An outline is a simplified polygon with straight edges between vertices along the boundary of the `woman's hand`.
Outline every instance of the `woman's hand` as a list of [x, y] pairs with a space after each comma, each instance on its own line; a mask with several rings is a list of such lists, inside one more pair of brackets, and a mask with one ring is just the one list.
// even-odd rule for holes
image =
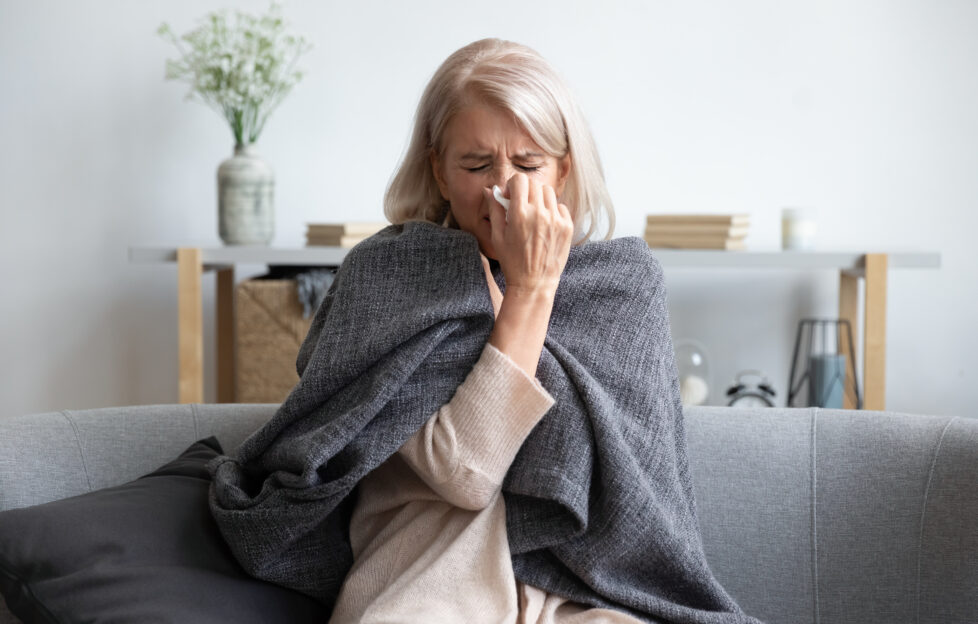
[[[505, 278], [506, 292], [496, 313], [496, 321], [488, 342], [508, 356], [530, 376], [534, 376], [544, 344], [559, 280], [567, 261], [573, 230], [573, 223], [567, 207], [558, 203], [553, 188], [529, 179], [525, 174], [518, 173], [509, 179], [504, 194], [511, 200], [508, 212], [492, 197], [490, 189], [484, 189], [484, 196], [489, 203], [493, 246]], [[490, 294], [496, 285], [489, 273]], [[485, 265], [488, 274], [488, 261]]]
[[482, 189], [488, 205], [492, 232], [492, 243], [505, 278], [507, 293], [514, 289], [521, 291], [554, 293], [567, 260], [573, 233], [573, 223], [567, 206], [558, 202], [553, 187], [533, 180], [523, 173], [516, 173], [508, 180], [503, 194], [511, 201], [508, 213], [492, 196], [491, 189]]

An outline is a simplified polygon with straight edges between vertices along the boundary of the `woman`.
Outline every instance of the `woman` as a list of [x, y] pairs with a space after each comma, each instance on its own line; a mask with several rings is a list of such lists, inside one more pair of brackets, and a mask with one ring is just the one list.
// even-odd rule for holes
[[[521, 444], [554, 400], [534, 378], [558, 284], [575, 231], [574, 224], [583, 220], [587, 190], [601, 198], [610, 216], [611, 208], [589, 136], [576, 136], [592, 170], [573, 174], [575, 219], [563, 199], [574, 165], [569, 142], [559, 118], [542, 119], [533, 138], [509, 107], [521, 112], [552, 93], [563, 95], [560, 85], [532, 51], [500, 41], [482, 40], [453, 53], [434, 76], [420, 103], [414, 137], [403, 167], [388, 190], [386, 209], [392, 223], [428, 217], [477, 237], [497, 318], [483, 355], [458, 391], [398, 453], [361, 482], [359, 500], [350, 525], [355, 561], [330, 622], [639, 622], [623, 613], [602, 609], [591, 610], [515, 581], [506, 538], [502, 481]], [[486, 258], [498, 261], [506, 286], [505, 296], [499, 291]], [[516, 75], [538, 79], [535, 88], [521, 92], [510, 87]], [[508, 211], [491, 196], [494, 184], [504, 189], [510, 204]]]
[[[750, 622], [711, 576], [700, 545], [685, 453], [681, 411], [660, 268], [639, 238], [587, 243], [603, 215], [613, 229], [613, 213], [592, 138], [559, 77], [543, 59], [527, 47], [489, 38], [464, 47], [444, 61], [421, 97], [411, 146], [387, 193], [385, 210], [393, 225], [350, 251], [298, 354], [300, 381], [272, 421], [244, 444], [237, 462], [227, 458], [215, 465], [212, 510], [234, 553], [250, 573], [304, 591], [333, 606], [331, 622]], [[492, 197], [497, 184], [509, 202], [508, 211]]]

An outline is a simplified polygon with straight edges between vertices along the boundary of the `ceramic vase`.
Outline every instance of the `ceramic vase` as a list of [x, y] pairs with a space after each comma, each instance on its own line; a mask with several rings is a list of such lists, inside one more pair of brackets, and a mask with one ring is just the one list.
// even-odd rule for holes
[[224, 243], [230, 245], [267, 245], [272, 240], [274, 233], [274, 207], [273, 203], [274, 175], [270, 166], [257, 156], [253, 145], [237, 145], [234, 150], [234, 156], [222, 162], [217, 171], [218, 187], [219, 236]]

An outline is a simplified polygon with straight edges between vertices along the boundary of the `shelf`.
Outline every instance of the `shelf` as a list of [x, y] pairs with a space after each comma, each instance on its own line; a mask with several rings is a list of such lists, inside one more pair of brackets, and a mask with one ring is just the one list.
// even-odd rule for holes
[[[349, 251], [347, 248], [322, 246], [310, 247], [229, 246], [224, 247], [200, 247], [201, 261], [206, 268], [229, 266], [236, 264], [263, 264], [300, 266], [307, 265], [338, 266]], [[177, 247], [129, 247], [129, 262], [134, 263], [164, 263], [177, 261]]]
[[[866, 253], [882, 253], [888, 255], [888, 264], [891, 269], [912, 268], [935, 269], [941, 266], [941, 255], [935, 252], [910, 251], [902, 252], [883, 251], [877, 252], [855, 251], [743, 251], [654, 249], [653, 253], [665, 268], [795, 269], [800, 270], [825, 269], [858, 272], [863, 271]], [[329, 266], [339, 265], [350, 249], [324, 246], [306, 247], [233, 246], [200, 247], [201, 261], [205, 267], [231, 266], [235, 264], [249, 264]], [[177, 262], [177, 247], [129, 247], [129, 260], [133, 263], [156, 263]]]
[[796, 269], [801, 270], [824, 269], [859, 272], [865, 269], [865, 258], [868, 253], [878, 253], [887, 255], [889, 268], [919, 268], [932, 269], [940, 267], [941, 259], [940, 254], [935, 252], [845, 251], [741, 251], [654, 249], [653, 253], [660, 261], [663, 267], [682, 268], [733, 268]]
[[[746, 251], [654, 249], [653, 253], [665, 269], [762, 269], [833, 270], [839, 272], [839, 317], [848, 321], [854, 344], [857, 340], [859, 299], [863, 300], [863, 384], [866, 409], [885, 410], [885, 370], [887, 275], [890, 269], [920, 268], [935, 269], [940, 267], [940, 253], [907, 251]], [[347, 248], [319, 246], [312, 247], [228, 246], [208, 247], [152, 247], [136, 246], [128, 248], [131, 263], [176, 263], [178, 275], [178, 334], [180, 358], [179, 393], [181, 403], [203, 401], [203, 338], [201, 273], [214, 269], [217, 274], [216, 290], [218, 389], [218, 402], [233, 401], [233, 360], [232, 307], [235, 264], [256, 264], [304, 266], [339, 266], [348, 252]], [[856, 375], [856, 362], [847, 361], [847, 375]], [[859, 281], [866, 282], [860, 298]]]

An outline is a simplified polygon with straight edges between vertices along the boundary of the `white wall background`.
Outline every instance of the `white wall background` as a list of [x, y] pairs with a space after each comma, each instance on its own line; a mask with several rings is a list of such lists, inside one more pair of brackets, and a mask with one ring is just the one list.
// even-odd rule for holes
[[[449, 53], [475, 39], [496, 35], [535, 47], [565, 74], [590, 119], [618, 210], [618, 235], [641, 235], [648, 211], [751, 213], [750, 249], [777, 248], [781, 206], [803, 204], [818, 207], [821, 247], [878, 250], [924, 249], [942, 253], [941, 270], [899, 270], [889, 273], [887, 407], [901, 411], [970, 415], [978, 374], [976, 232], [978, 219], [978, 3], [968, 0], [751, 0], [548, 2], [320, 2], [292, 0], [285, 14], [317, 47], [304, 59], [307, 76], [272, 117], [258, 146], [276, 171], [276, 245], [301, 245], [307, 220], [381, 219], [381, 196], [406, 144], [416, 102], [430, 75]], [[231, 153], [232, 138], [222, 119], [200, 103], [184, 103], [185, 85], [163, 80], [164, 61], [175, 53], [154, 31], [163, 20], [184, 33], [207, 11], [227, 5], [264, 11], [266, 2], [195, 0], [0, 0], [0, 415], [60, 409], [177, 401], [176, 265], [129, 265], [129, 245], [217, 244], [215, 167]], [[770, 375], [783, 403], [796, 324], [803, 317], [836, 315], [837, 275], [821, 273], [674, 270], [667, 275], [674, 337], [699, 339], [708, 348], [715, 386], [727, 387], [738, 370], [758, 367]], [[205, 276], [205, 328], [212, 346], [213, 276]], [[207, 352], [206, 398], [214, 398], [213, 349]], [[239, 277], [261, 272], [262, 267], [244, 267]]]

